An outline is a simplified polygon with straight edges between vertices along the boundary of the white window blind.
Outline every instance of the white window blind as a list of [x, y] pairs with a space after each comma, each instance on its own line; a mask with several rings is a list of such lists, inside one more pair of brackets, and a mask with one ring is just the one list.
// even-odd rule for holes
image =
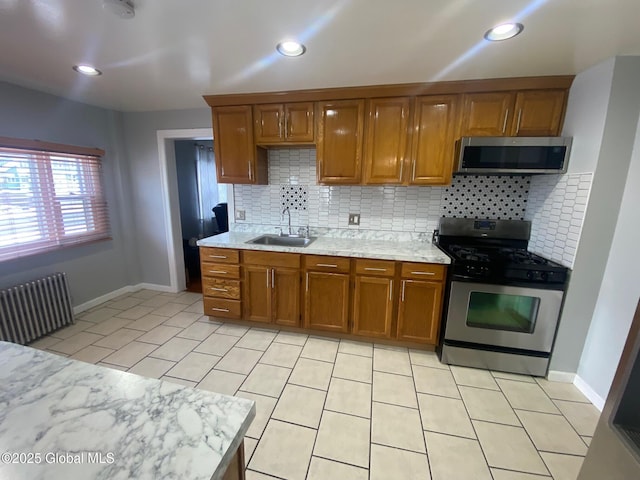
[[[0, 261], [11, 259], [103, 239], [110, 237], [110, 232], [107, 205], [103, 195], [101, 160], [102, 150], [17, 140], [13, 142], [0, 138]], [[15, 147], [11, 143], [27, 145]]]

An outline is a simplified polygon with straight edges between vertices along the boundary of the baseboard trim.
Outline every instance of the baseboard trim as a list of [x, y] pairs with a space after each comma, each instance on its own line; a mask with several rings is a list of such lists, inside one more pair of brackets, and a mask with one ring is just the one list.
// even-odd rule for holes
[[591, 386], [578, 375], [575, 376], [574, 384], [601, 413], [603, 409], [605, 404], [606, 399], [604, 399], [591, 388]]
[[566, 372], [562, 371], [555, 371], [551, 370], [548, 372], [547, 379], [551, 381], [566, 383], [574, 383], [576, 377], [575, 373]]
[[82, 304], [73, 307], [73, 313], [76, 315], [92, 308], [105, 302], [113, 299], [121, 295], [134, 292], [143, 289], [157, 290], [162, 292], [177, 293], [177, 290], [170, 286], [146, 283], [138, 283], [140, 284], [126, 286], [100, 296]]

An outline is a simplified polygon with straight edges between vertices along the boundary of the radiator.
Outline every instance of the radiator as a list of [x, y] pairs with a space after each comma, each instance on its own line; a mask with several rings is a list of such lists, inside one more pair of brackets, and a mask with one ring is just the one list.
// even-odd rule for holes
[[21, 344], [26, 344], [42, 336], [68, 324], [75, 323], [73, 313], [69, 288], [65, 273], [55, 273], [40, 279], [32, 281], [6, 289], [0, 290], [0, 340]]

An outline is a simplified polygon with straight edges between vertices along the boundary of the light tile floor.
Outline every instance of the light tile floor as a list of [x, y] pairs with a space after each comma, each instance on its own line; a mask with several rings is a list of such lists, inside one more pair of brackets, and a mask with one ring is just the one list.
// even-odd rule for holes
[[388, 480], [393, 478], [447, 480], [487, 479], [500, 480], [575, 480], [600, 414], [574, 386], [531, 377], [442, 365], [434, 353], [344, 340], [337, 340], [217, 322], [203, 315], [201, 296], [193, 293], [171, 294], [142, 290], [105, 303], [79, 315], [76, 323], [30, 344], [35, 347], [84, 361], [188, 386], [249, 398], [256, 402], [258, 412], [245, 440], [248, 480], [271, 479], [323, 479]]

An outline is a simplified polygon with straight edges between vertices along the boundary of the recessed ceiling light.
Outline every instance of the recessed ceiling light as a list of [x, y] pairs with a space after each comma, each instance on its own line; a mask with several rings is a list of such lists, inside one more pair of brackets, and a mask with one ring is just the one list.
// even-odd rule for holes
[[302, 44], [295, 41], [290, 40], [279, 43], [276, 48], [278, 52], [282, 55], [292, 57], [299, 56], [305, 53], [306, 47]]
[[485, 33], [484, 38], [490, 41], [499, 41], [509, 39], [516, 36], [523, 31], [524, 27], [521, 23], [506, 23], [494, 27]]
[[89, 65], [81, 64], [79, 65], [75, 65], [73, 66], [73, 70], [84, 75], [91, 76], [97, 76], [102, 75], [101, 71]]

